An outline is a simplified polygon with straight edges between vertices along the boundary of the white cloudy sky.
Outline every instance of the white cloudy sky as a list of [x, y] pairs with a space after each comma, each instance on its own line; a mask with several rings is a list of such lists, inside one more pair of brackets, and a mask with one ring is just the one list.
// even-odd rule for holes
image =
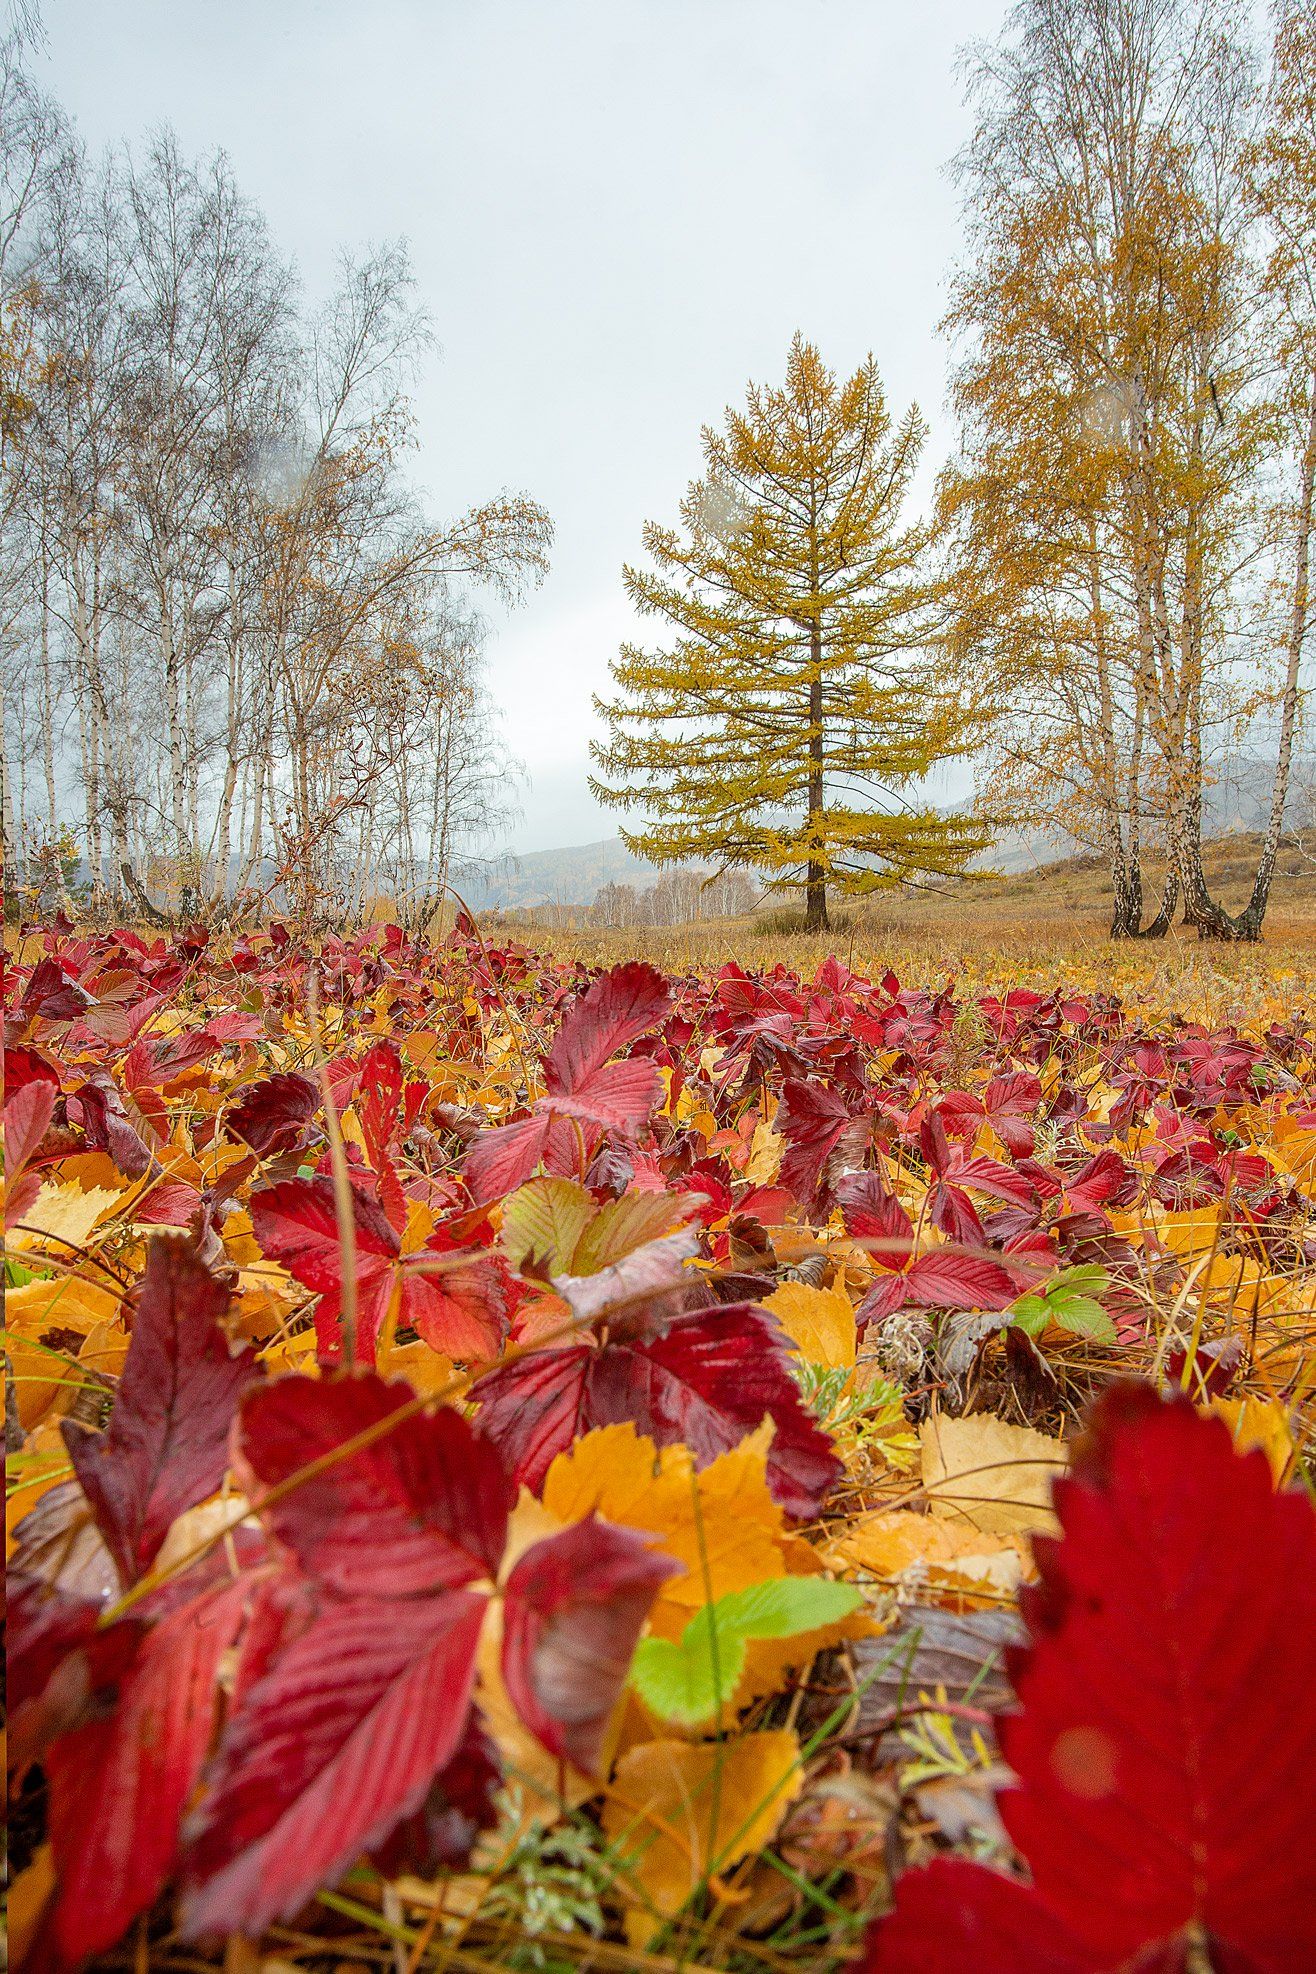
[[495, 620], [489, 671], [511, 745], [530, 771], [513, 847], [526, 850], [597, 840], [618, 827], [585, 788], [591, 703], [630, 619], [619, 575], [646, 517], [667, 518], [699, 465], [698, 430], [755, 379], [777, 378], [793, 331], [803, 329], [839, 368], [874, 350], [896, 408], [916, 398], [933, 423], [933, 454], [944, 448], [946, 352], [935, 331], [958, 238], [955, 197], [944, 167], [968, 129], [955, 55], [964, 42], [999, 30], [1005, 0], [46, 0], [45, 78], [93, 145], [138, 136], [168, 120], [194, 152], [223, 146], [313, 295], [329, 286], [340, 246], [403, 234], [441, 345], [418, 390], [419, 474], [439, 512], [457, 511], [502, 486], [526, 489], [548, 506], [558, 530], [551, 577], [525, 608]]

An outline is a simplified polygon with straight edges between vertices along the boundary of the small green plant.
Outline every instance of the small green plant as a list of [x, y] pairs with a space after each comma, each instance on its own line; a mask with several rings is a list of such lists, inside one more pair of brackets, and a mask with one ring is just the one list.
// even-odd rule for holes
[[[581, 1817], [549, 1827], [539, 1821], [530, 1822], [518, 1836], [481, 1905], [481, 1918], [518, 1928], [525, 1938], [506, 1952], [505, 1967], [549, 1974], [566, 1964], [542, 1936], [582, 1931], [599, 1938], [607, 1926], [602, 1902], [616, 1878], [607, 1856], [607, 1840], [594, 1824]], [[524, 1821], [521, 1789], [513, 1785], [499, 1793], [500, 1832], [515, 1832]], [[495, 1833], [492, 1844], [499, 1850], [499, 1833]]]
[[815, 1575], [767, 1580], [728, 1594], [707, 1605], [688, 1622], [679, 1642], [653, 1637], [642, 1639], [635, 1651], [629, 1680], [646, 1705], [661, 1718], [689, 1728], [716, 1722], [723, 1701], [732, 1695], [744, 1670], [749, 1639], [781, 1639], [817, 1629], [851, 1614], [864, 1602], [858, 1588]]
[[1040, 1291], [1023, 1294], [1005, 1311], [1005, 1325], [1017, 1327], [1033, 1338], [1040, 1337], [1051, 1325], [1094, 1342], [1113, 1346], [1117, 1339], [1114, 1323], [1099, 1299], [1109, 1287], [1109, 1274], [1097, 1264], [1079, 1264], [1058, 1271]]
[[900, 1470], [912, 1464], [918, 1453], [918, 1435], [911, 1430], [904, 1409], [904, 1391], [898, 1384], [881, 1376], [859, 1384], [853, 1367], [822, 1367], [795, 1359], [790, 1366], [802, 1396], [826, 1430], [835, 1436], [847, 1431], [857, 1448], [878, 1452], [888, 1465]]

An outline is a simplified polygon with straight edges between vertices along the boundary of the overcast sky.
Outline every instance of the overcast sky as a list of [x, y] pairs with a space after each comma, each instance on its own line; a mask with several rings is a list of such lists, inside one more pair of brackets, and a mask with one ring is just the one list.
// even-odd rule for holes
[[527, 852], [615, 835], [618, 818], [594, 805], [585, 783], [592, 697], [631, 621], [619, 575], [647, 517], [674, 521], [678, 497], [699, 468], [698, 431], [755, 380], [778, 381], [797, 327], [841, 370], [875, 352], [894, 410], [916, 399], [933, 425], [932, 462], [946, 450], [946, 351], [936, 332], [959, 234], [947, 163], [968, 130], [955, 53], [967, 41], [999, 31], [1006, 0], [46, 0], [45, 79], [94, 148], [171, 122], [191, 152], [223, 148], [313, 297], [330, 287], [339, 248], [404, 235], [440, 344], [418, 389], [419, 476], [438, 514], [454, 513], [504, 487], [527, 490], [548, 507], [558, 530], [550, 579], [515, 615], [491, 611], [490, 680], [510, 744], [530, 773], [512, 846]]

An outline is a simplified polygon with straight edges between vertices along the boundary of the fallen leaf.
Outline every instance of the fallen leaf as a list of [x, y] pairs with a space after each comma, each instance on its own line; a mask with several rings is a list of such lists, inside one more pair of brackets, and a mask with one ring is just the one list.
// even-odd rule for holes
[[749, 1734], [710, 1745], [663, 1738], [637, 1746], [622, 1757], [604, 1802], [603, 1825], [625, 1870], [626, 1930], [632, 1947], [644, 1949], [665, 1920], [679, 1912], [707, 1876], [725, 1874], [733, 1865], [770, 1843], [803, 1782], [799, 1745], [794, 1733], [782, 1730]]
[[975, 1414], [961, 1419], [935, 1415], [924, 1421], [920, 1431], [923, 1485], [934, 1514], [958, 1518], [989, 1534], [1052, 1533], [1058, 1527], [1051, 1505], [1051, 1484], [1065, 1469], [1066, 1453], [1063, 1443], [1031, 1428], [1018, 1426], [989, 1414]]

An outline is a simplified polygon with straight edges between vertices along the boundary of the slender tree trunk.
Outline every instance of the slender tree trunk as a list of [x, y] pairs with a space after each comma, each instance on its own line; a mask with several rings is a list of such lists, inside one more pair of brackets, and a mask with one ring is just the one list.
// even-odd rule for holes
[[[824, 765], [822, 646], [821, 628], [815, 617], [810, 633], [809, 717], [809, 748], [810, 770], [808, 785], [809, 824], [808, 829], [810, 851], [821, 851], [823, 845]], [[805, 897], [805, 930], [811, 932], [829, 930], [826, 888], [826, 869], [820, 855], [811, 854], [807, 863]]]
[[1316, 500], [1316, 375], [1310, 385], [1308, 427], [1303, 463], [1299, 504], [1296, 564], [1278, 752], [1267, 825], [1251, 897], [1234, 922], [1234, 937], [1248, 941], [1259, 939], [1270, 894], [1289, 791], [1293, 742], [1299, 697], [1299, 676], [1310, 611], [1310, 555]]

